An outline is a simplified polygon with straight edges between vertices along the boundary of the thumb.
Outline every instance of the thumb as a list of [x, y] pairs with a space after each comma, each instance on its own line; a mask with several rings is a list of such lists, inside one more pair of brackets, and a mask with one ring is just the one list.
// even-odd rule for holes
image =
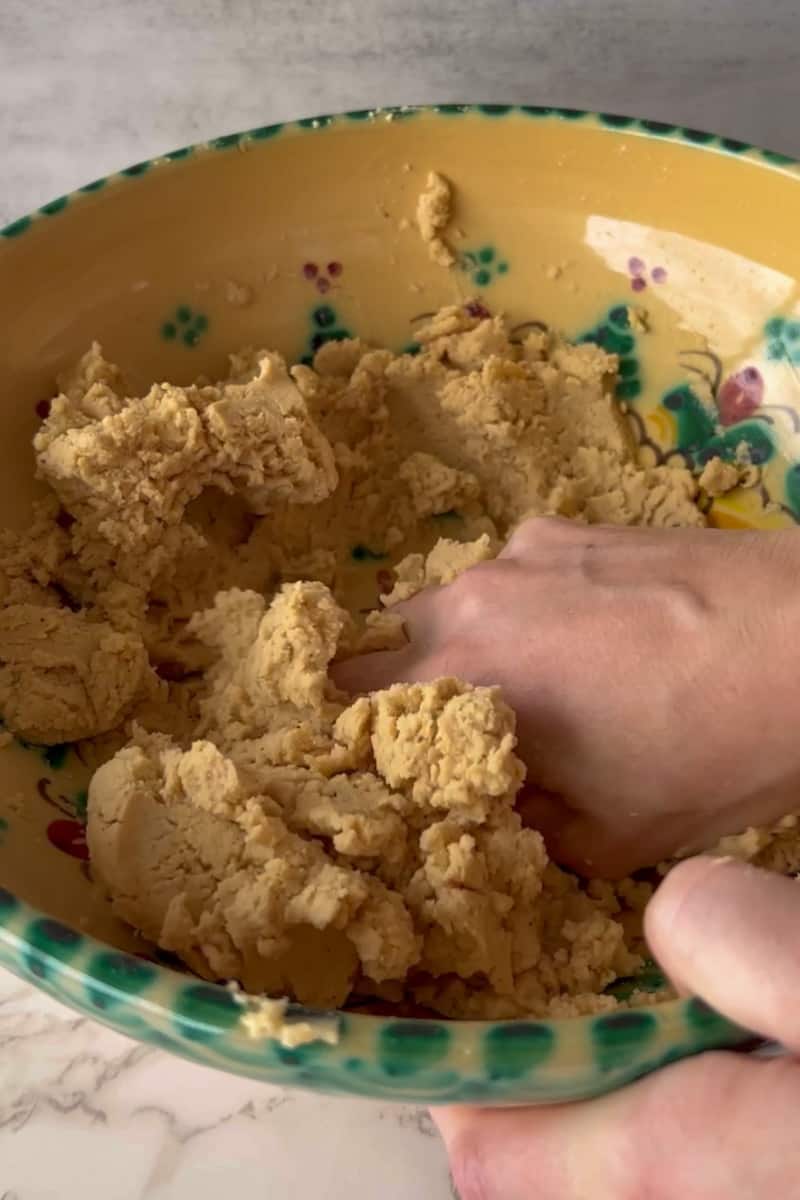
[[800, 1050], [800, 887], [795, 880], [771, 874], [730, 859], [702, 856], [690, 859], [673, 868], [651, 902], [645, 914], [645, 931], [650, 947], [662, 968], [680, 990], [696, 994], [734, 1022], [780, 1042], [796, 1053]]

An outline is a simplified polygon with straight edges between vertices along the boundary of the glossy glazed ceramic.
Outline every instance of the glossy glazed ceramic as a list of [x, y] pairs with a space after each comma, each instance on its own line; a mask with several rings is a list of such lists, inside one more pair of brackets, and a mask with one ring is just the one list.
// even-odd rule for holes
[[[348, 331], [397, 349], [413, 343], [414, 318], [447, 303], [475, 303], [508, 313], [513, 323], [542, 322], [601, 343], [620, 356], [620, 393], [646, 461], [682, 461], [698, 471], [713, 454], [750, 456], [748, 486], [712, 504], [710, 521], [731, 527], [775, 527], [800, 520], [800, 303], [800, 241], [793, 235], [800, 169], [784, 158], [701, 133], [616, 117], [531, 108], [452, 106], [354, 113], [250, 131], [139, 164], [50, 204], [0, 231], [0, 521], [23, 528], [35, 490], [29, 443], [58, 372], [97, 339], [136, 386], [162, 378], [180, 382], [223, 370], [226, 353], [247, 343], [276, 347], [295, 360]], [[294, 1050], [244, 1034], [241, 1004], [225, 989], [189, 978], [120, 925], [92, 887], [83, 829], [88, 772], [75, 747], [32, 748], [17, 744], [2, 751], [0, 825], [0, 961], [68, 1003], [123, 1031], [224, 1069], [306, 1087], [428, 1102], [518, 1103], [563, 1100], [605, 1091], [675, 1058], [713, 1046], [742, 1044], [749, 1036], [693, 1000], [569, 1021], [462, 1024], [337, 1013], [338, 1044], [319, 1040]], [[413, 223], [416, 199], [431, 168], [451, 179], [457, 198], [451, 237], [459, 262], [451, 271], [432, 264]], [[324, 1020], [292, 1008], [289, 1019]]]

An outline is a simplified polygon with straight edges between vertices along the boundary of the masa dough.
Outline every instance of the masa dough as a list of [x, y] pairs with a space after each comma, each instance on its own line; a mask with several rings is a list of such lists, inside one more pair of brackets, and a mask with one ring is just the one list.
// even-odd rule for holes
[[144, 644], [139, 636], [117, 631], [104, 621], [88, 619], [67, 609], [35, 604], [13, 604], [0, 609], [0, 694], [4, 721], [18, 736], [36, 743], [65, 743], [79, 740], [112, 730], [141, 696], [152, 676]]
[[449, 267], [455, 264], [457, 257], [443, 236], [452, 219], [452, 189], [450, 183], [437, 172], [431, 171], [428, 176], [426, 187], [419, 195], [416, 214], [418, 227], [432, 261], [438, 265]]
[[698, 483], [700, 488], [710, 496], [715, 497], [721, 496], [732, 490], [738, 486], [742, 477], [742, 468], [736, 464], [726, 462], [718, 456], [714, 456], [705, 465], [699, 477]]
[[[648, 884], [581, 883], [548, 861], [540, 833], [523, 827], [514, 805], [525, 772], [515, 753], [515, 718], [497, 690], [445, 679], [350, 699], [330, 682], [329, 667], [337, 657], [403, 643], [402, 624], [390, 606], [422, 587], [445, 584], [471, 565], [496, 554], [516, 524], [529, 515], [559, 513], [586, 522], [700, 526], [695, 481], [687, 471], [639, 466], [626, 426], [612, 399], [617, 360], [592, 344], [575, 346], [537, 330], [518, 344], [500, 317], [478, 318], [455, 306], [437, 314], [417, 333], [420, 354], [397, 354], [353, 341], [326, 344], [310, 365], [290, 367], [276, 353], [252, 348], [234, 356], [226, 379], [183, 387], [160, 383], [133, 397], [96, 345], [65, 379], [34, 441], [38, 474], [51, 490], [26, 535], [0, 535], [0, 710], [11, 731], [40, 743], [89, 738], [98, 764], [89, 789], [88, 834], [93, 872], [119, 915], [205, 978], [236, 980], [247, 989], [327, 1007], [365, 996], [470, 1017], [570, 1014], [614, 1007], [603, 988], [641, 966], [640, 914], [651, 892]], [[445, 224], [442, 183], [435, 180], [420, 222], [434, 244]]]

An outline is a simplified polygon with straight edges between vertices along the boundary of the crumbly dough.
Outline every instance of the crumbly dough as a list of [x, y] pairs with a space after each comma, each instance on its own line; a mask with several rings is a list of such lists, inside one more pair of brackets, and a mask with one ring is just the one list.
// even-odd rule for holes
[[313, 1022], [288, 1018], [289, 1002], [287, 998], [273, 999], [263, 996], [249, 996], [232, 985], [231, 993], [244, 1010], [240, 1022], [241, 1026], [250, 1037], [257, 1040], [270, 1038], [278, 1041], [289, 1050], [313, 1042], [321, 1042], [331, 1045], [338, 1044], [340, 1034], [338, 1021], [335, 1015], [315, 1015]]
[[[183, 387], [160, 383], [136, 397], [95, 345], [65, 379], [34, 441], [38, 474], [51, 490], [26, 534], [0, 533], [0, 710], [9, 729], [32, 742], [86, 739], [99, 764], [89, 787], [88, 837], [94, 874], [118, 915], [205, 978], [237, 981], [248, 990], [327, 1007], [366, 997], [465, 1018], [564, 1015], [614, 1008], [606, 986], [642, 966], [641, 913], [652, 889], [646, 883], [582, 883], [549, 861], [539, 832], [524, 828], [514, 805], [525, 774], [515, 751], [515, 718], [497, 689], [447, 679], [393, 687], [355, 700], [338, 692], [328, 673], [337, 657], [402, 644], [405, 634], [393, 605], [423, 587], [443, 585], [500, 549], [518, 522], [533, 514], [562, 514], [584, 522], [702, 526], [693, 476], [683, 469], [639, 467], [627, 427], [612, 398], [617, 361], [600, 349], [536, 331], [517, 344], [500, 317], [481, 318], [452, 306], [414, 330], [420, 353], [399, 355], [352, 340], [326, 344], [309, 365], [288, 366], [276, 353], [251, 348], [233, 356], [227, 378]], [[446, 224], [446, 186], [434, 177], [420, 226], [435, 241]], [[749, 857], [763, 856], [771, 844], [788, 862], [791, 829], [757, 844]]]
[[718, 456], [714, 456], [706, 463], [698, 479], [699, 487], [710, 496], [715, 497], [721, 496], [737, 487], [741, 480], [742, 468], [733, 463], [727, 463]]
[[0, 707], [5, 721], [18, 736], [33, 742], [61, 743], [75, 741], [113, 729], [131, 710], [136, 699], [143, 695], [151, 676], [147, 653], [140, 637], [117, 631], [105, 622], [87, 620], [67, 609], [31, 604], [13, 604], [0, 609]]
[[335, 490], [337, 478], [331, 446], [310, 419], [305, 403], [279, 356], [265, 353], [248, 365], [241, 380], [235, 363], [231, 379], [221, 386], [180, 388], [158, 383], [144, 397], [127, 400], [113, 388], [118, 372], [103, 361], [96, 344], [53, 402], [49, 416], [34, 439], [38, 470], [72, 518], [72, 548], [79, 565], [97, 577], [143, 587], [153, 580], [174, 554], [200, 543], [191, 526], [183, 520], [188, 505], [209, 488], [241, 495], [252, 513], [265, 513], [276, 503], [314, 504]]
[[431, 171], [428, 176], [426, 187], [419, 195], [416, 214], [418, 227], [433, 262], [444, 267], [449, 267], [455, 264], [457, 257], [443, 236], [452, 219], [452, 188], [448, 180], [435, 171]]

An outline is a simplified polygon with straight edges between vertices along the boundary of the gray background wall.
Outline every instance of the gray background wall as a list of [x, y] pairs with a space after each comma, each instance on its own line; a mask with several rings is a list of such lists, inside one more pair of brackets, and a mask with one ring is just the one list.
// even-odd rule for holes
[[794, 0], [494, 0], [147, 0], [0, 0], [0, 224], [93, 177], [186, 142], [275, 120], [346, 108], [415, 101], [477, 100], [545, 103], [612, 110], [691, 124], [800, 155], [800, 9]]

